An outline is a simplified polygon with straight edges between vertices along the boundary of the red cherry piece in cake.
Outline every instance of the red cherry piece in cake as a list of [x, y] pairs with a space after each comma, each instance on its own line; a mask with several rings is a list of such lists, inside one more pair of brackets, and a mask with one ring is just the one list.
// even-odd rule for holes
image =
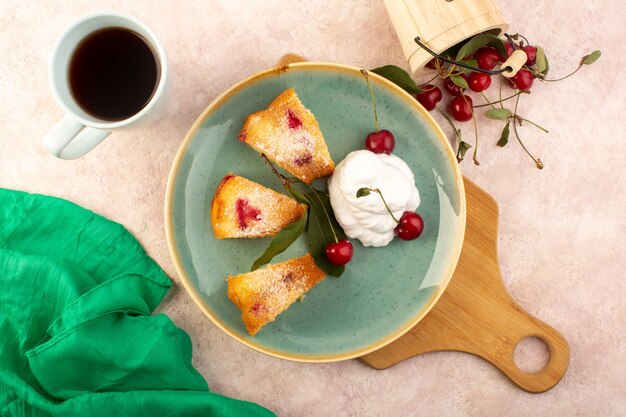
[[247, 135], [246, 132], [242, 132], [239, 136], [239, 141], [241, 142], [245, 142], [246, 140]]
[[295, 159], [294, 158], [294, 163], [299, 166], [302, 166], [311, 162], [312, 160], [312, 156], [309, 152], [308, 154], [305, 154]]
[[257, 303], [250, 307], [250, 312], [256, 316], [260, 313], [262, 306], [258, 303]]
[[294, 129], [300, 128], [302, 125], [302, 120], [290, 109], [287, 110], [287, 114], [288, 124], [289, 128]]
[[395, 139], [393, 134], [388, 130], [380, 130], [380, 131], [369, 133], [366, 139], [366, 148], [372, 152], [378, 154], [391, 154], [395, 147]]
[[353, 253], [353, 247], [350, 241], [344, 239], [337, 242], [333, 242], [327, 245], [325, 252], [328, 260], [335, 265], [341, 266], [346, 264], [352, 259]]
[[238, 223], [240, 228], [243, 229], [247, 228], [251, 220], [255, 220], [257, 221], [261, 219], [261, 211], [258, 209], [250, 205], [249, 201], [245, 199], [238, 199], [236, 203], [236, 208]]

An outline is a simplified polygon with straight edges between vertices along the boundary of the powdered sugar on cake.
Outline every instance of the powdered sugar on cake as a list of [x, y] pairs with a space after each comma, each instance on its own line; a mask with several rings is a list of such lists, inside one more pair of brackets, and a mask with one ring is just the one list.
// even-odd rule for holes
[[325, 141], [313, 114], [303, 105], [293, 89], [288, 89], [281, 94], [264, 110], [253, 114], [248, 117], [239, 136], [239, 140], [246, 143], [259, 152], [265, 155], [278, 165], [303, 181], [309, 183], [317, 178], [330, 175], [334, 168], [334, 163], [330, 157]]

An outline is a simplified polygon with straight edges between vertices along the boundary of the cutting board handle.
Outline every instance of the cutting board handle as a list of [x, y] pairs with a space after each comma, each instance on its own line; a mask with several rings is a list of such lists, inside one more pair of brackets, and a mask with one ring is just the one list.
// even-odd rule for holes
[[[475, 328], [471, 338], [486, 341], [492, 341], [492, 343], [482, 343], [478, 346], [474, 345], [466, 346], [460, 350], [480, 356], [493, 364], [521, 388], [529, 392], [537, 393], [546, 391], [558, 383], [567, 370], [569, 362], [569, 350], [568, 343], [561, 334], [551, 327], [531, 315], [510, 299], [510, 310], [504, 315], [504, 309], [501, 305], [497, 314], [490, 320], [486, 320], [482, 322], [481, 330]], [[549, 353], [549, 358], [545, 366], [541, 371], [533, 373], [523, 371], [515, 363], [515, 352], [517, 344], [528, 337], [536, 337], [544, 341], [548, 347]], [[468, 306], [471, 309], [484, 307], [481, 305]], [[507, 324], [508, 329], [503, 329], [501, 325], [503, 321]]]

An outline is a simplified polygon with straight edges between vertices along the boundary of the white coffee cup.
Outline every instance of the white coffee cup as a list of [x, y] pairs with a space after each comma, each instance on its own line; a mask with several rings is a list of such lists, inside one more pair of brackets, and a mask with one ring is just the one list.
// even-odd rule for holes
[[[114, 12], [106, 12], [88, 15], [73, 23], [58, 39], [53, 49], [49, 66], [49, 76], [54, 96], [66, 113], [62, 120], [47, 133], [43, 141], [44, 147], [55, 156], [65, 159], [79, 158], [91, 150], [109, 135], [113, 131], [155, 119], [164, 108], [169, 84], [170, 74], [164, 48], [153, 32], [144, 24], [134, 17]], [[128, 118], [116, 121], [102, 120], [88, 113], [79, 106], [72, 94], [68, 76], [71, 59], [76, 48], [83, 39], [94, 32], [109, 27], [121, 27], [136, 32], [147, 42], [157, 56], [157, 64], [160, 68], [160, 75], [152, 97], [142, 109]]]

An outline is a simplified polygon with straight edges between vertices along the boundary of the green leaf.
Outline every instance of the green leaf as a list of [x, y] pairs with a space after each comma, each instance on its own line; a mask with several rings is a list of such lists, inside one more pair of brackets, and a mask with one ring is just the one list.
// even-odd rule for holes
[[468, 41], [463, 46], [459, 51], [456, 56], [456, 61], [459, 61], [463, 58], [472, 54], [482, 47], [486, 45], [490, 45], [494, 47], [498, 51], [500, 55], [506, 56], [506, 52], [503, 41], [498, 37], [494, 35], [487, 33], [482, 33], [475, 36]]
[[335, 234], [338, 240], [346, 239], [345, 233], [334, 217], [328, 194], [319, 190], [315, 190], [306, 194], [309, 204], [309, 218], [307, 230], [307, 236], [310, 252], [316, 263], [323, 271], [332, 276], [339, 277], [344, 271], [346, 267], [335, 265], [329, 262], [325, 254], [325, 250], [328, 244], [335, 241]]
[[544, 73], [547, 72], [547, 59], [545, 55], [545, 52], [543, 48], [539, 46], [537, 46], [536, 63], [537, 71], [542, 74], [546, 74]]
[[457, 159], [459, 162], [462, 161], [465, 156], [466, 152], [472, 147], [469, 143], [462, 141], [460, 141], [458, 147], [457, 155]]
[[369, 188], [365, 187], [363, 187], [358, 190], [356, 194], [356, 197], [359, 198], [370, 195], [371, 192]]
[[270, 262], [273, 258], [287, 249], [303, 232], [307, 223], [308, 216], [306, 210], [303, 215], [297, 220], [283, 229], [277, 234], [274, 237], [267, 248], [261, 256], [255, 260], [251, 268], [251, 272], [257, 269], [261, 266]]
[[289, 186], [288, 190], [293, 197], [299, 202], [308, 205], [306, 206], [310, 206], [310, 203], [307, 196], [299, 190]]
[[335, 234], [338, 240], [346, 239], [345, 233], [337, 221], [334, 215], [328, 194], [309, 186], [310, 192], [304, 193], [293, 187], [289, 187], [288, 190], [296, 200], [309, 206], [308, 215], [308, 220], [306, 228], [309, 247], [309, 251], [320, 268], [329, 275], [338, 277], [344, 272], [345, 267], [335, 265], [329, 262], [325, 254], [325, 250], [328, 244], [335, 241]]
[[464, 89], [468, 89], [469, 88], [467, 83], [465, 79], [459, 75], [453, 74], [451, 75], [450, 76], [450, 80], [456, 85]]
[[597, 50], [587, 55], [582, 58], [580, 65], [590, 65], [592, 64], [599, 59], [601, 55], [601, 50]]
[[494, 108], [496, 109], [489, 109], [485, 114], [486, 117], [491, 119], [500, 120], [505, 120], [512, 116], [512, 112], [508, 109], [504, 108], [505, 109]]
[[507, 145], [510, 131], [510, 122], [507, 122], [502, 132], [501, 137], [498, 141], [497, 144], [498, 147], [503, 147]]
[[[471, 59], [469, 60], [463, 61], [463, 63], [473, 67], [476, 68], [478, 67], [477, 61], [475, 59]], [[457, 69], [460, 73], [469, 74], [474, 71], [470, 69], [457, 66]]]
[[417, 87], [415, 82], [407, 72], [401, 68], [393, 65], [387, 65], [377, 68], [371, 70], [371, 71], [391, 81], [406, 91], [411, 94], [416, 94], [422, 91]]

